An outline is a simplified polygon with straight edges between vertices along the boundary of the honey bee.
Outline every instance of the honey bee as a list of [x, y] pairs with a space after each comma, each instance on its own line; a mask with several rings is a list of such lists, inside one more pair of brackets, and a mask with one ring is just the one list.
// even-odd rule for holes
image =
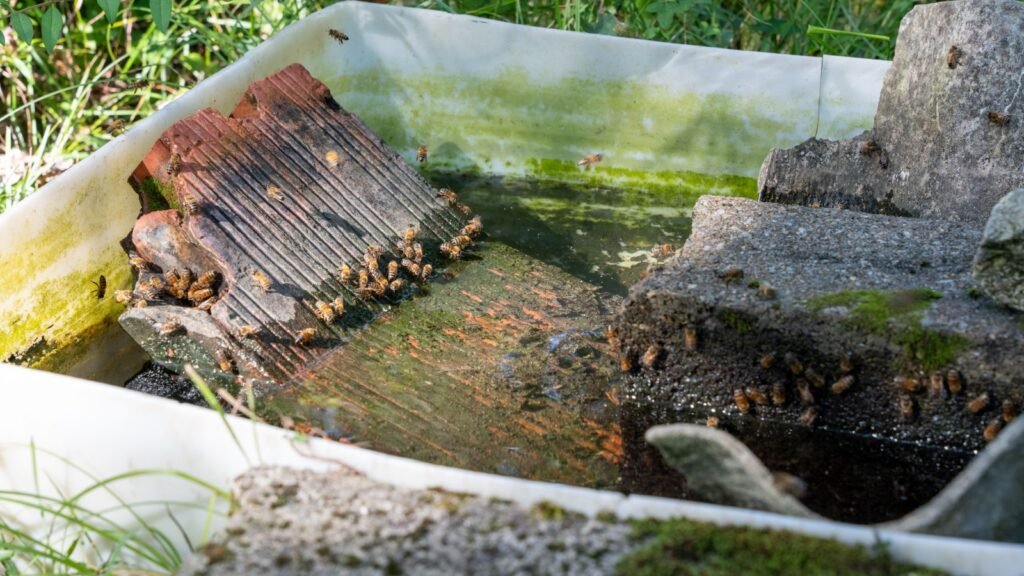
[[170, 319], [160, 324], [159, 335], [166, 337], [172, 335], [183, 329], [183, 325], [177, 319]]
[[816, 373], [811, 367], [807, 367], [802, 375], [816, 388], [820, 388], [824, 387], [825, 383], [825, 379], [821, 376]]
[[961, 49], [957, 45], [952, 45], [947, 52], [946, 57], [946, 62], [949, 69], [955, 69], [958, 65], [960, 57], [962, 53]]
[[357, 287], [361, 289], [366, 288], [369, 283], [369, 274], [366, 268], [360, 268], [358, 272]]
[[913, 398], [909, 395], [905, 394], [900, 394], [898, 404], [901, 420], [908, 422], [914, 419], [915, 405]]
[[307, 345], [311, 343], [314, 339], [316, 334], [315, 328], [306, 328], [298, 332], [295, 338], [294, 343], [300, 345]]
[[259, 330], [257, 327], [250, 325], [246, 324], [238, 327], [236, 331], [237, 336], [244, 339], [253, 338], [258, 334]]
[[388, 263], [387, 276], [388, 280], [394, 280], [398, 276], [399, 272], [399, 262], [396, 260], [392, 260]]
[[1001, 409], [1002, 415], [1003, 420], [1007, 423], [1011, 422], [1017, 415], [1017, 410], [1015, 405], [1012, 400], [1007, 399], [1003, 401]]
[[847, 374], [853, 371], [853, 367], [851, 355], [846, 352], [842, 352], [840, 355], [840, 372], [843, 374]]
[[376, 260], [368, 260], [366, 263], [368, 272], [370, 276], [374, 281], [378, 281], [383, 278], [383, 274], [380, 271], [379, 266]]
[[406, 286], [406, 282], [403, 278], [399, 278], [392, 281], [388, 284], [388, 290], [393, 293], [398, 293]]
[[374, 284], [373, 282], [372, 288], [374, 295], [379, 297], [384, 295], [388, 291], [390, 284], [387, 279], [382, 276], [377, 278], [376, 278]]
[[181, 167], [181, 158], [180, 154], [174, 153], [171, 158], [168, 167], [168, 175], [174, 176], [180, 173]]
[[278, 201], [284, 201], [284, 197], [282, 193], [280, 188], [274, 185], [267, 186], [266, 192], [268, 197], [273, 200]]
[[202, 273], [192, 285], [198, 288], [212, 288], [217, 282], [219, 278], [219, 273], [213, 270]]
[[734, 389], [733, 394], [733, 400], [740, 413], [744, 415], [748, 414], [750, 409], [750, 405], [746, 395], [742, 389]]
[[413, 260], [418, 263], [422, 261], [424, 254], [422, 244], [417, 242], [412, 245], [413, 255]]
[[117, 303], [122, 304], [131, 304], [134, 298], [133, 293], [129, 290], [116, 290], [114, 294], [114, 298]]
[[458, 196], [455, 192], [448, 188], [442, 188], [437, 192], [437, 197], [443, 198], [447, 202], [450, 207], [456, 206], [459, 202]]
[[672, 244], [668, 243], [657, 245], [652, 249], [652, 255], [656, 258], [666, 258], [669, 256], [671, 256], [674, 250]]
[[842, 395], [853, 385], [854, 379], [852, 375], [845, 375], [831, 385], [831, 391], [833, 395]]
[[184, 192], [180, 198], [180, 204], [186, 215], [192, 215], [198, 213], [200, 205], [198, 200], [191, 192]]
[[215, 358], [221, 371], [226, 372], [235, 372], [235, 363], [233, 358], [227, 350], [223, 349], [218, 349], [215, 354]]
[[919, 379], [905, 376], [895, 376], [893, 380], [896, 386], [905, 392], [912, 393], [920, 392], [923, 387]]
[[929, 384], [930, 382], [929, 391], [929, 395], [935, 397], [946, 397], [945, 383], [942, 372], [935, 371], [930, 375]]
[[339, 316], [343, 314], [345, 309], [345, 303], [343, 298], [339, 296], [332, 301], [331, 306], [334, 310], [335, 314]]
[[476, 237], [481, 233], [483, 228], [480, 216], [475, 216], [461, 229], [460, 233], [472, 237]]
[[793, 375], [800, 375], [804, 372], [803, 366], [795, 356], [791, 353], [787, 352], [784, 356], [784, 361], [787, 367]]
[[428, 280], [433, 273], [433, 269], [431, 264], [428, 263], [423, 265], [421, 272], [420, 279], [424, 281]]
[[581, 159], [577, 163], [578, 166], [587, 169], [601, 162], [603, 158], [602, 154], [598, 153], [594, 153], [586, 155]]
[[814, 405], [815, 400], [809, 384], [806, 379], [800, 378], [796, 380], [796, 384], [802, 405]]
[[271, 280], [265, 273], [260, 270], [255, 270], [250, 274], [253, 280], [265, 293], [270, 291], [272, 286]]
[[785, 384], [780, 381], [774, 383], [772, 387], [771, 399], [773, 404], [779, 406], [784, 405], [786, 402]]
[[200, 303], [210, 298], [215, 294], [212, 288], [200, 288], [195, 285], [188, 291], [188, 300], [194, 303]]
[[209, 312], [212, 308], [212, 306], [216, 303], [217, 299], [214, 297], [210, 297], [200, 302], [196, 307], [197, 310], [202, 311]]
[[331, 305], [318, 299], [315, 303], [315, 308], [314, 312], [318, 318], [326, 324], [332, 324], [335, 318], [335, 312]]
[[777, 298], [777, 293], [775, 289], [770, 285], [766, 283], [761, 283], [758, 288], [758, 294], [761, 299], [768, 300], [773, 300]]
[[406, 244], [410, 244], [414, 242], [416, 238], [417, 232], [413, 226], [409, 226], [406, 230], [403, 236], [403, 240]]
[[619, 365], [620, 371], [624, 373], [628, 373], [632, 371], [633, 367], [633, 363], [632, 356], [628, 352], [624, 352], [619, 359]]
[[800, 424], [808, 427], [813, 424], [817, 417], [817, 412], [814, 406], [807, 406], [801, 414], [798, 420]]
[[472, 209], [467, 205], [459, 203], [457, 207], [462, 214], [467, 217], [471, 215], [472, 213]]
[[769, 401], [768, 397], [760, 390], [756, 388], [751, 387], [747, 387], [744, 391], [747, 398], [752, 401], [756, 404], [760, 406], [767, 405]]
[[767, 369], [771, 369], [774, 365], [776, 361], [776, 356], [774, 352], [770, 352], [763, 355], [759, 358], [759, 364], [762, 368]]
[[652, 369], [657, 361], [661, 353], [661, 346], [657, 344], [651, 344], [647, 349], [641, 358], [641, 363], [645, 368]]
[[402, 260], [401, 264], [409, 273], [415, 277], [419, 277], [421, 274], [421, 268], [418, 264], [407, 258]]
[[452, 260], [459, 260], [461, 257], [461, 253], [462, 251], [460, 247], [449, 242], [443, 242], [440, 247], [440, 251], [443, 255]]
[[801, 498], [805, 496], [807, 491], [807, 483], [800, 478], [786, 472], [773, 472], [772, 475], [774, 487], [781, 492], [797, 498]]
[[350, 39], [346, 34], [336, 29], [331, 28], [328, 31], [329, 36], [335, 40], [340, 44], [343, 44]]
[[451, 240], [452, 244], [459, 247], [460, 249], [464, 249], [472, 243], [472, 239], [466, 235], [458, 235]]
[[859, 153], [866, 156], [876, 154], [880, 152], [881, 148], [874, 139], [871, 140], [867, 140], [860, 144]]
[[92, 292], [96, 295], [97, 299], [102, 299], [105, 297], [107, 286], [107, 281], [104, 275], [99, 275], [97, 282], [92, 282], [96, 288]]
[[145, 308], [148, 306], [148, 302], [144, 299], [134, 299], [131, 301], [131, 305], [136, 308]]
[[743, 278], [744, 272], [742, 269], [736, 266], [730, 266], [718, 273], [718, 278], [728, 283], [736, 282]]
[[1003, 422], [1002, 419], [997, 417], [990, 420], [984, 429], [983, 433], [983, 437], [986, 442], [992, 442], [1000, 432], [1003, 426]]
[[350, 282], [353, 276], [352, 270], [347, 264], [343, 264], [339, 270], [340, 281], [344, 284], [346, 284]]
[[998, 125], [1002, 126], [1006, 125], [1010, 122], [1010, 118], [1007, 114], [993, 111], [989, 111], [987, 115], [988, 120], [992, 123]]
[[424, 145], [420, 145], [417, 149], [416, 154], [416, 158], [418, 162], [423, 163], [427, 161], [428, 155], [428, 147]]
[[955, 369], [950, 369], [947, 373], [946, 377], [949, 390], [952, 395], [958, 395], [962, 389], [962, 384], [959, 372]]
[[708, 427], [713, 428], [717, 428], [719, 425], [719, 420], [716, 416], [711, 416], [706, 419], [705, 424]]
[[973, 414], [979, 413], [985, 410], [990, 404], [990, 398], [987, 392], [985, 392], [968, 402], [967, 406], [967, 410]]
[[136, 253], [132, 252], [129, 258], [129, 263], [136, 271], [140, 272], [144, 272], [148, 271], [148, 262], [143, 258]]
[[328, 165], [332, 168], [336, 167], [339, 163], [339, 155], [337, 151], [333, 150], [328, 150], [325, 154], [324, 158]]
[[160, 298], [165, 286], [163, 280], [157, 277], [152, 277], [146, 282], [139, 283], [138, 289], [141, 296], [146, 300], [156, 300]]
[[698, 337], [696, 328], [692, 326], [686, 326], [684, 329], [684, 348], [688, 351], [696, 351], [698, 346]]

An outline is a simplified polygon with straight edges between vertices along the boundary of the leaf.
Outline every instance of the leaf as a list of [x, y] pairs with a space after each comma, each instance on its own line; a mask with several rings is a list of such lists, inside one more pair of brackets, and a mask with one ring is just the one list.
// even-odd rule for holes
[[103, 10], [108, 21], [112, 23], [116, 19], [118, 11], [120, 7], [120, 0], [97, 0], [98, 4]]
[[11, 15], [11, 24], [14, 29], [21, 40], [27, 43], [31, 42], [34, 36], [34, 26], [30, 17], [22, 13], [15, 13]]
[[171, 0], [150, 0], [150, 7], [155, 24], [160, 31], [166, 31], [169, 27], [172, 3]]
[[41, 38], [48, 53], [52, 53], [55, 46], [60, 37], [64, 22], [63, 14], [52, 4], [44, 14], [41, 21]]

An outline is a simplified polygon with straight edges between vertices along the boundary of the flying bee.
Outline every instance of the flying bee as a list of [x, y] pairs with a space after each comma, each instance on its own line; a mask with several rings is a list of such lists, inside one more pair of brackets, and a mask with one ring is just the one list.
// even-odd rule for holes
[[414, 226], [409, 226], [406, 230], [403, 236], [403, 240], [406, 244], [410, 244], [414, 242], [416, 238], [417, 232]]
[[760, 406], [767, 405], [769, 401], [768, 397], [759, 389], [752, 387], [747, 387], [744, 391], [747, 398]]
[[946, 57], [946, 62], [949, 69], [954, 69], [958, 66], [960, 57], [963, 51], [956, 45], [952, 45], [947, 52]]
[[808, 381], [802, 378], [797, 378], [796, 384], [800, 398], [802, 404], [807, 406], [815, 404], [815, 400]]
[[413, 255], [413, 260], [418, 263], [422, 261], [424, 254], [422, 244], [417, 242], [412, 245]]
[[967, 407], [968, 411], [974, 414], [980, 413], [988, 407], [990, 403], [990, 398], [987, 392], [985, 392], [968, 402]]
[[131, 304], [134, 299], [134, 295], [133, 295], [131, 290], [116, 290], [114, 294], [114, 298], [117, 303], [122, 304]]
[[358, 272], [357, 287], [361, 289], [366, 287], [369, 282], [369, 273], [366, 268], [360, 268]]
[[1011, 119], [1007, 114], [993, 111], [989, 111], [987, 115], [988, 120], [992, 123], [1001, 126], [1007, 125]]
[[730, 266], [718, 273], [718, 278], [728, 283], [732, 283], [738, 281], [743, 278], [744, 274], [743, 270], [736, 266]]
[[808, 427], [813, 424], [817, 417], [817, 412], [814, 406], [808, 406], [801, 414], [798, 420], [800, 424]]
[[92, 293], [96, 294], [97, 299], [102, 299], [105, 297], [107, 286], [107, 281], [104, 275], [99, 275], [97, 282], [92, 282], [96, 288]]
[[226, 372], [235, 372], [235, 363], [233, 358], [227, 350], [223, 349], [218, 349], [215, 354], [215, 358], [221, 371]]
[[253, 281], [261, 288], [264, 293], [269, 292], [272, 286], [271, 280], [265, 273], [260, 270], [254, 270], [251, 274]]
[[744, 415], [748, 414], [750, 410], [750, 404], [746, 395], [743, 390], [738, 388], [733, 390], [733, 400], [740, 413]]
[[334, 299], [331, 304], [332, 309], [334, 310], [335, 314], [339, 316], [343, 314], [345, 309], [345, 303], [343, 298], [339, 296]]
[[578, 166], [587, 169], [601, 162], [603, 158], [602, 154], [598, 153], [594, 153], [586, 155], [581, 159], [577, 163]]
[[418, 278], [421, 274], [422, 270], [420, 265], [407, 258], [406, 258], [401, 261], [401, 265], [413, 276]]
[[808, 367], [803, 371], [803, 376], [816, 388], [821, 388], [825, 386], [825, 379], [820, 375], [815, 372], [812, 367]]
[[184, 328], [181, 322], [176, 319], [170, 319], [160, 324], [159, 334], [164, 337], [170, 336], [178, 332]]
[[935, 371], [930, 375], [929, 384], [930, 382], [929, 391], [929, 395], [935, 397], [946, 397], [945, 381], [942, 372]]
[[392, 260], [388, 263], [387, 272], [387, 277], [389, 281], [393, 280], [398, 276], [399, 272], [399, 262], [396, 260]]
[[328, 150], [325, 154], [324, 158], [328, 165], [332, 168], [336, 167], [339, 163], [339, 155], [337, 151], [333, 150]]
[[894, 384], [903, 391], [909, 393], [918, 393], [923, 387], [919, 379], [905, 376], [896, 376], [894, 379]]
[[458, 196], [454, 191], [448, 188], [441, 188], [438, 192], [436, 196], [442, 198], [447, 202], [450, 207], [455, 207], [459, 202]]
[[335, 40], [340, 44], [344, 44], [344, 42], [348, 41], [349, 37], [344, 33], [339, 30], [331, 28], [328, 31], [329, 36]]
[[1009, 423], [1015, 418], [1017, 414], [1017, 410], [1015, 405], [1012, 400], [1007, 399], [1003, 401], [1001, 409], [1004, 422]]
[[445, 242], [441, 244], [440, 249], [441, 254], [452, 260], [457, 260], [461, 258], [461, 253], [462, 251], [460, 247], [449, 242]]
[[949, 390], [952, 395], [958, 395], [962, 389], [962, 381], [959, 372], [955, 369], [950, 369], [947, 373], [946, 377]]
[[335, 319], [335, 312], [331, 305], [318, 299], [315, 303], [315, 308], [314, 312], [318, 318], [326, 324], [331, 324]]
[[777, 295], [776, 290], [771, 285], [762, 282], [758, 288], [758, 294], [761, 299], [766, 300], [772, 300], [776, 299]]
[[399, 278], [392, 281], [388, 284], [388, 290], [392, 293], [398, 294], [406, 285], [406, 280]]
[[274, 185], [267, 186], [266, 192], [268, 197], [273, 200], [278, 201], [284, 201], [284, 196], [280, 188]]
[[237, 336], [243, 339], [254, 338], [258, 334], [259, 330], [257, 327], [250, 325], [246, 324], [238, 327], [236, 331]]
[[428, 280], [433, 273], [433, 269], [431, 264], [428, 263], [423, 265], [419, 278], [424, 281]]
[[852, 375], [845, 375], [831, 385], [831, 391], [833, 395], [842, 395], [853, 385], [854, 379]]
[[132, 252], [129, 258], [129, 264], [138, 272], [144, 272], [148, 271], [148, 262], [143, 258], [136, 253]]
[[1000, 432], [1003, 426], [1003, 422], [1002, 419], [997, 417], [990, 420], [984, 429], [983, 433], [983, 437], [986, 442], [992, 442]]
[[209, 297], [199, 303], [195, 308], [200, 311], [209, 312], [217, 301], [216, 297]]
[[191, 288], [188, 293], [188, 300], [197, 304], [213, 297], [215, 292], [210, 288], [197, 288]]
[[696, 351], [698, 346], [698, 336], [696, 328], [693, 326], [686, 326], [684, 329], [684, 348], [688, 351]]
[[427, 161], [428, 155], [428, 147], [424, 145], [420, 145], [417, 149], [416, 154], [416, 158], [418, 162], [423, 163]]
[[850, 355], [846, 352], [842, 352], [840, 355], [840, 372], [843, 374], [847, 374], [853, 371], [852, 359]]
[[314, 339], [316, 334], [316, 328], [307, 328], [299, 331], [296, 335], [294, 342], [296, 344], [303, 345], [307, 345], [311, 343]]
[[771, 369], [774, 365], [776, 361], [776, 356], [774, 352], [769, 352], [761, 356], [758, 361], [760, 366], [765, 369]]
[[787, 352], [784, 356], [784, 361], [787, 367], [793, 375], [797, 375], [798, 376], [802, 374], [804, 370], [803, 366], [797, 358], [791, 353]]
[[219, 278], [219, 273], [215, 271], [211, 270], [201, 274], [194, 283], [194, 286], [201, 288], [212, 288], [217, 282]]
[[717, 428], [719, 425], [719, 420], [716, 416], [711, 416], [706, 419], [705, 424], [708, 427], [713, 428]]
[[190, 192], [183, 192], [180, 198], [180, 204], [186, 215], [194, 215], [198, 213], [200, 206], [198, 199]]
[[898, 404], [901, 419], [906, 422], [913, 420], [915, 412], [915, 404], [913, 398], [907, 394], [900, 394]]
[[641, 358], [641, 365], [648, 369], [652, 369], [657, 361], [661, 353], [661, 347], [657, 344], [651, 344], [647, 349]]
[[774, 405], [780, 406], [786, 403], [785, 383], [778, 381], [773, 384], [772, 389], [771, 398]]

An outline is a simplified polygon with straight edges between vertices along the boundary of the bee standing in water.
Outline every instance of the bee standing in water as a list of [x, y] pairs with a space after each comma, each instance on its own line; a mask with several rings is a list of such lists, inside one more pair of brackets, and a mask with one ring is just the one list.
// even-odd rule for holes
[[784, 405], [786, 401], [785, 384], [780, 381], [774, 383], [772, 389], [772, 403], [778, 406]]
[[346, 34], [339, 30], [331, 28], [328, 32], [330, 37], [337, 41], [339, 44], [343, 44], [350, 39]]
[[582, 168], [587, 169], [601, 162], [603, 158], [602, 154], [598, 153], [591, 154], [585, 155], [582, 159], [577, 162], [577, 165]]
[[424, 254], [422, 244], [417, 242], [412, 245], [413, 256], [413, 260], [418, 263], [422, 261]]
[[416, 157], [417, 161], [421, 163], [425, 162], [428, 157], [428, 149], [426, 145], [422, 145], [417, 148]]
[[802, 404], [809, 406], [814, 404], [815, 400], [809, 384], [807, 380], [802, 378], [796, 380], [796, 384], [801, 401]]
[[915, 404], [913, 398], [907, 394], [900, 394], [898, 404], [900, 415], [903, 421], [908, 422], [913, 419], [915, 411]]
[[929, 395], [935, 397], [946, 397], [945, 381], [942, 372], [935, 371], [930, 375], [929, 384]]
[[842, 377], [834, 383], [832, 384], [831, 389], [832, 394], [836, 395], [840, 395], [844, 393], [852, 386], [854, 379], [852, 375], [847, 375]]
[[[804, 377], [816, 388], [820, 388], [824, 387], [825, 383], [825, 379], [814, 371], [812, 367], [807, 367], [803, 374]], [[852, 383], [852, 376], [851, 381]]]
[[798, 376], [803, 373], [803, 366], [800, 362], [794, 355], [790, 353], [786, 353], [784, 356], [784, 360], [787, 366], [792, 374]]
[[399, 278], [392, 281], [388, 284], [388, 290], [393, 293], [398, 293], [404, 288], [406, 284], [404, 279]]
[[97, 288], [92, 292], [96, 294], [97, 299], [102, 299], [105, 297], [107, 286], [107, 281], [104, 275], [99, 275], [98, 281], [92, 282]]
[[686, 326], [684, 329], [684, 346], [687, 351], [696, 351], [698, 346], [698, 337], [696, 328], [692, 326]]
[[962, 391], [962, 384], [959, 372], [955, 369], [950, 369], [946, 376], [947, 384], [950, 394], [957, 395]]
[[748, 414], [750, 409], [750, 404], [746, 395], [742, 389], [735, 389], [733, 392], [733, 400], [740, 413], [744, 415]]
[[314, 339], [317, 331], [313, 328], [306, 328], [298, 332], [295, 338], [295, 343], [301, 345], [307, 345], [311, 343]]
[[971, 400], [967, 405], [967, 410], [973, 414], [980, 413], [988, 407], [990, 402], [990, 398], [987, 392], [985, 392]]
[[711, 416], [706, 419], [705, 424], [708, 427], [713, 428], [717, 428], [720, 422], [718, 418], [714, 416]]
[[759, 389], [751, 387], [747, 387], [744, 392], [747, 398], [752, 401], [756, 404], [760, 406], [767, 405], [769, 401], [767, 396]]
[[853, 371], [852, 359], [849, 353], [844, 352], [840, 354], [840, 372], [843, 374], [847, 374]]
[[261, 288], [263, 292], [269, 292], [272, 286], [270, 278], [264, 273], [260, 270], [254, 270], [251, 274], [252, 278], [257, 285]]
[[1003, 422], [1002, 419], [997, 417], [990, 420], [983, 432], [983, 437], [986, 442], [992, 442], [1000, 432], [1003, 426]]

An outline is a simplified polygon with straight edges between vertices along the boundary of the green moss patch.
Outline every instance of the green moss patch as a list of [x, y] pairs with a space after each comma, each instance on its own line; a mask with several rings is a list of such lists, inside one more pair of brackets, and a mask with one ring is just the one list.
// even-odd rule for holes
[[680, 519], [666, 521], [644, 520], [635, 523], [633, 537], [648, 541], [619, 562], [617, 574], [637, 576], [688, 575], [715, 576], [759, 576], [792, 574], [825, 576], [830, 575], [925, 575], [944, 574], [939, 571], [914, 567], [893, 561], [883, 550], [871, 551], [864, 548], [844, 545], [834, 541], [782, 532], [744, 528], [726, 528]]
[[178, 209], [178, 203], [176, 194], [172, 186], [166, 185], [151, 177], [144, 180], [139, 187], [145, 209], [148, 213], [149, 212], [172, 208]]

